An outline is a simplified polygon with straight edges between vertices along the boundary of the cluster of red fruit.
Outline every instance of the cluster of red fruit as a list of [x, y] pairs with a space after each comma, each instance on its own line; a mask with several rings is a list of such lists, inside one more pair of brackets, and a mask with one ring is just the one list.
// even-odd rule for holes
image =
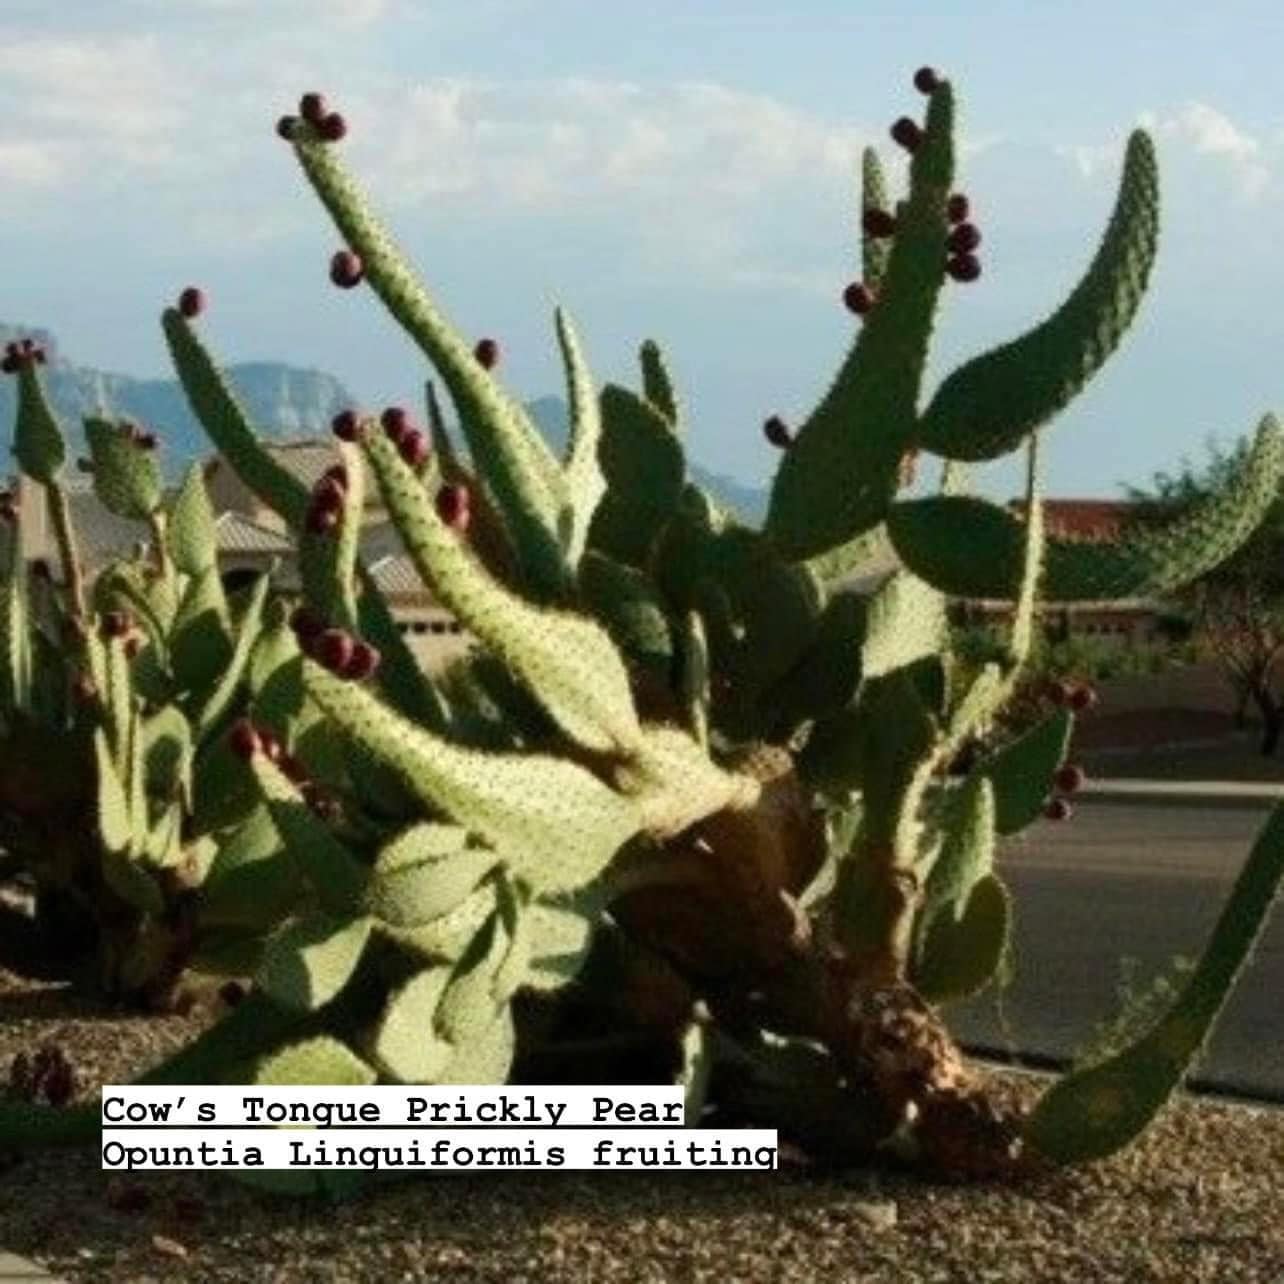
[[[428, 459], [431, 448], [426, 435], [413, 425], [406, 410], [398, 406], [389, 406], [380, 415], [380, 424], [407, 464], [417, 470], [422, 469]], [[471, 518], [471, 498], [467, 487], [461, 484], [446, 484], [438, 490], [435, 503], [437, 514], [444, 523], [461, 534], [467, 531]], [[354, 410], [345, 410], [334, 417], [331, 426], [335, 436], [344, 441], [355, 442], [362, 434], [362, 422]]]
[[[981, 242], [980, 230], [969, 219], [970, 208], [968, 199], [963, 193], [954, 193], [947, 200], [947, 218], [952, 226], [946, 242], [946, 273], [958, 282], [973, 282], [981, 276], [981, 267], [975, 253]], [[863, 211], [862, 226], [865, 233], [874, 238], [891, 238], [897, 230], [897, 215], [876, 206]], [[857, 315], [869, 313], [876, 301], [876, 293], [863, 282], [856, 281], [844, 288], [843, 301], [848, 310]], [[901, 117], [892, 126], [890, 132], [894, 141], [911, 153], [921, 144], [922, 128], [911, 117]], [[923, 67], [914, 76], [914, 86], [929, 96], [943, 83], [938, 73], [930, 67]]]
[[347, 125], [343, 116], [337, 112], [329, 111], [324, 96], [316, 92], [309, 92], [302, 95], [299, 101], [298, 115], [284, 115], [277, 121], [276, 132], [284, 141], [293, 141], [298, 131], [301, 117], [316, 133], [325, 142], [339, 142], [347, 135]]
[[372, 676], [378, 669], [381, 659], [379, 651], [368, 643], [340, 629], [327, 627], [326, 622], [305, 606], [299, 606], [292, 615], [290, 622], [303, 653], [335, 675], [354, 681], [362, 681]]
[[76, 1093], [76, 1077], [70, 1061], [61, 1046], [50, 1044], [39, 1049], [33, 1058], [20, 1051], [12, 1058], [5, 1095], [11, 1100], [34, 1103], [42, 1099], [52, 1106], [59, 1107], [67, 1104]]
[[7, 343], [4, 356], [0, 361], [0, 370], [7, 374], [15, 373], [25, 366], [33, 364], [44, 364], [46, 360], [46, 351], [28, 338], [20, 341]]
[[240, 718], [231, 728], [228, 739], [229, 746], [236, 755], [247, 762], [259, 753], [280, 769], [287, 778], [298, 787], [306, 805], [322, 819], [335, 819], [340, 809], [337, 800], [329, 791], [312, 779], [305, 765], [295, 755], [288, 751], [280, 737], [269, 727], [255, 723], [247, 718]]
[[327, 469], [313, 487], [305, 520], [308, 530], [316, 534], [325, 534], [334, 530], [340, 525], [348, 491], [348, 475], [344, 465], [338, 464]]

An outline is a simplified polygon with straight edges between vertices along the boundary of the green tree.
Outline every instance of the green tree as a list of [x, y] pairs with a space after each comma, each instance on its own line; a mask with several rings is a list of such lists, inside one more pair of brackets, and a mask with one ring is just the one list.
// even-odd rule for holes
[[[1221, 668], [1235, 695], [1237, 720], [1241, 725], [1251, 702], [1262, 721], [1261, 753], [1273, 757], [1284, 735], [1284, 702], [1278, 672], [1284, 652], [1284, 493], [1280, 494], [1257, 529], [1234, 554], [1183, 590], [1178, 601], [1190, 613], [1196, 636]], [[1150, 488], [1127, 487], [1128, 497], [1138, 504], [1137, 523], [1148, 524], [1166, 521], [1215, 492], [1241, 467], [1251, 443], [1241, 437], [1229, 449], [1213, 438], [1205, 443], [1207, 462], [1197, 467], [1184, 457], [1177, 472], [1155, 472]]]

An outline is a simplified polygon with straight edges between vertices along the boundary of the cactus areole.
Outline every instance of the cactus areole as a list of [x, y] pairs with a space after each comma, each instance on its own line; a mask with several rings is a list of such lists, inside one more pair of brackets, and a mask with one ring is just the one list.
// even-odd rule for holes
[[[1044, 433], [1114, 351], [1138, 309], [1156, 250], [1159, 174], [1148, 136], [1129, 139], [1115, 212], [1081, 282], [1042, 324], [923, 387], [936, 311], [948, 279], [976, 280], [980, 239], [956, 183], [955, 98], [951, 81], [927, 67], [913, 78], [926, 110], [891, 129], [910, 156], [905, 191], [892, 194], [877, 151], [862, 155], [857, 279], [842, 297], [864, 319], [813, 410], [762, 428], [778, 451], [765, 524], [751, 528], [693, 481], [686, 462], [687, 408], [658, 343], [641, 343], [638, 387], [594, 384], [584, 343], [563, 309], [553, 317], [572, 419], [565, 451], [553, 452], [500, 376], [494, 340], [469, 343], [404, 259], [346, 167], [324, 99], [306, 94], [281, 132], [344, 245], [331, 266], [336, 285], [366, 284], [434, 368], [423, 432], [392, 407], [374, 432], [351, 410], [335, 418], [332, 467], [309, 489], [267, 451], [183, 306], [163, 313], [164, 334], [189, 401], [218, 450], [300, 546], [292, 612], [260, 585], [247, 608], [220, 596], [212, 518], [198, 469], [167, 498], [148, 452], [125, 448], [114, 424], [89, 425], [94, 483], [106, 503], [150, 519], [161, 537], [152, 564], [116, 567], [98, 601], [67, 607], [69, 666], [30, 645], [26, 568], [5, 562], [0, 727], [37, 725], [33, 692], [84, 686], [90, 702], [56, 714], [83, 727], [81, 813], [99, 817], [83, 880], [134, 914], [117, 970], [148, 969], [155, 989], [190, 962], [254, 980], [217, 1026], [155, 1075], [281, 1083], [638, 1082], [638, 1075], [685, 1084], [689, 1117], [759, 1121], [818, 1157], [863, 1163], [893, 1151], [937, 1177], [1016, 1177], [1118, 1150], [1143, 1128], [1184, 1076], [1260, 929], [1284, 869], [1284, 811], [1260, 837], [1189, 982], [1148, 1040], [1061, 1080], [1027, 1116], [959, 1053], [939, 1010], [991, 986], [1011, 955], [1012, 899], [994, 859], [998, 838], [1068, 813], [1082, 774], [1065, 762], [1074, 716], [1095, 697], [1063, 683], [1029, 732], [995, 747], [983, 733], [1015, 691], [1031, 646], [1039, 594], [1090, 601], [1170, 592], [1236, 549], [1279, 493], [1284, 440], [1270, 415], [1226, 487], [1161, 531], [1101, 545], [1060, 541], [1043, 530], [1035, 431]], [[382, 590], [388, 568], [366, 549], [357, 519], [373, 495], [399, 534], [398, 553], [472, 640], [439, 674], [422, 672]], [[1020, 516], [949, 484], [939, 496], [899, 494], [916, 459], [979, 460], [1025, 453], [1029, 500]], [[26, 347], [5, 354], [18, 382], [17, 459], [58, 500], [65, 445]], [[952, 652], [947, 598], [1007, 599], [1012, 623], [1000, 658], [974, 670]], [[81, 1119], [0, 1105], [0, 1137], [68, 1134]], [[0, 771], [0, 802], [14, 810], [38, 737], [24, 730]], [[899, 565], [863, 600], [837, 587], [891, 551]], [[126, 664], [118, 616], [146, 648]], [[63, 529], [63, 567], [76, 569], [74, 539]], [[329, 1190], [327, 1176], [302, 1176], [299, 1189]], [[198, 871], [175, 900], [176, 868]], [[447, 425], [437, 379], [459, 419]]]

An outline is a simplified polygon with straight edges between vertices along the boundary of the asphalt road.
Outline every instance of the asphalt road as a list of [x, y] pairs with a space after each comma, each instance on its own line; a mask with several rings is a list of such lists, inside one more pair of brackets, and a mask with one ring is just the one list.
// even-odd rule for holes
[[[1005, 1036], [992, 996], [984, 995], [946, 1010], [956, 1034], [964, 1043], [1057, 1058], [1071, 1057], [1100, 1023], [1118, 1013], [1122, 959], [1137, 958], [1144, 979], [1167, 968], [1176, 954], [1196, 959], [1239, 867], [1268, 812], [1267, 804], [1226, 806], [1165, 801], [1138, 804], [1084, 800], [1069, 823], [1039, 822], [1000, 852], [1000, 868], [1015, 898], [1016, 979], [1002, 1000], [1012, 1038]], [[1244, 969], [1191, 1083], [1284, 1101], [1284, 899], [1279, 899], [1258, 949]]]

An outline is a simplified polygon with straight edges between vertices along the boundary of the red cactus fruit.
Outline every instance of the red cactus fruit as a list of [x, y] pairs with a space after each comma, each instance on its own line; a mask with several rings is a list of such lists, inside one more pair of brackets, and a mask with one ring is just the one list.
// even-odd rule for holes
[[1073, 807], [1066, 799], [1058, 797], [1049, 800], [1045, 806], [1043, 813], [1045, 818], [1051, 821], [1058, 822], [1070, 819], [1073, 814]]
[[181, 315], [188, 319], [193, 319], [203, 312], [206, 301], [203, 291], [196, 287], [190, 286], [184, 289], [179, 296], [178, 307]]
[[91, 677], [83, 672], [78, 672], [72, 683], [72, 696], [76, 703], [85, 706], [92, 704], [97, 699], [97, 688]]
[[937, 71], [933, 67], [923, 66], [915, 74], [913, 80], [914, 87], [922, 93], [929, 95], [939, 87], [942, 81]]
[[496, 366], [499, 358], [499, 344], [492, 338], [482, 338], [474, 347], [474, 357], [483, 368], [490, 370]]
[[52, 574], [49, 562], [43, 558], [37, 558], [32, 561], [30, 565], [30, 573], [33, 578], [41, 581], [48, 582], [52, 579]]
[[306, 523], [308, 531], [313, 534], [322, 535], [330, 533], [339, 526], [341, 519], [341, 510], [337, 508], [326, 507], [315, 504], [308, 509], [306, 517]]
[[349, 488], [350, 480], [346, 466], [341, 463], [328, 467], [322, 476], [322, 480], [328, 480], [333, 482], [345, 491]]
[[946, 272], [954, 280], [963, 283], [968, 283], [977, 280], [981, 274], [981, 264], [974, 254], [952, 254], [946, 261]]
[[951, 223], [956, 224], [966, 221], [970, 213], [970, 200], [964, 193], [952, 193], [948, 199], [946, 209], [947, 218]]
[[76, 1090], [76, 1076], [70, 1063], [60, 1050], [56, 1050], [43, 1079], [44, 1096], [51, 1106], [58, 1108], [64, 1106], [74, 1097]]
[[1044, 694], [1051, 703], [1059, 707], [1069, 707], [1072, 690], [1071, 686], [1062, 680], [1055, 680], [1048, 682], [1044, 689]]
[[845, 288], [842, 296], [845, 307], [851, 312], [857, 315], [865, 315], [871, 310], [876, 300], [875, 294], [862, 282], [857, 281], [850, 284]]
[[896, 228], [896, 218], [886, 210], [875, 207], [870, 207], [865, 210], [862, 217], [862, 226], [864, 231], [874, 238], [885, 238], [894, 235]]
[[17, 508], [11, 503], [0, 503], [0, 520], [8, 524], [14, 524], [17, 520]]
[[337, 112], [331, 112], [326, 115], [315, 125], [324, 141], [337, 142], [342, 140], [347, 134], [347, 126], [345, 118]]
[[403, 435], [410, 430], [410, 422], [408, 412], [401, 406], [390, 406], [385, 408], [380, 417], [380, 423], [388, 437], [395, 443], [399, 443]]
[[94, 470], [93, 461], [88, 457], [81, 456], [77, 458], [76, 465], [79, 472], [91, 474]]
[[330, 279], [336, 286], [349, 290], [360, 284], [364, 277], [364, 266], [359, 256], [351, 250], [339, 250], [332, 256], [330, 268]]
[[245, 988], [239, 981], [230, 980], [221, 985], [218, 991], [218, 996], [223, 1003], [229, 1007], [236, 1007], [245, 997], [246, 993]]
[[125, 639], [123, 646], [124, 655], [127, 659], [132, 660], [136, 658], [142, 648], [142, 639], [136, 635]]
[[313, 507], [325, 510], [340, 511], [343, 507], [346, 496], [345, 486], [328, 471], [318, 482], [312, 494]]
[[362, 681], [372, 676], [377, 670], [381, 661], [381, 656], [378, 650], [366, 642], [358, 640], [354, 644], [348, 661], [343, 669], [342, 676], [353, 681]]
[[413, 468], [418, 469], [427, 461], [430, 451], [429, 444], [423, 433], [417, 430], [410, 430], [403, 435], [397, 443], [399, 452], [406, 464]]
[[132, 626], [132, 622], [128, 614], [122, 611], [111, 611], [106, 613], [103, 619], [103, 633], [106, 638], [122, 638], [129, 633]]
[[325, 623], [318, 615], [306, 606], [300, 605], [292, 612], [289, 622], [292, 629], [300, 640], [308, 640], [319, 636], [325, 629]]
[[343, 441], [352, 442], [357, 440], [360, 430], [360, 423], [355, 410], [348, 409], [338, 413], [333, 417], [331, 425], [332, 431], [336, 437]]
[[323, 95], [318, 92], [309, 92], [302, 95], [299, 101], [299, 113], [306, 121], [315, 126], [319, 125], [326, 114], [326, 103]]
[[954, 226], [947, 239], [947, 248], [954, 254], [967, 254], [973, 252], [980, 246], [982, 239], [979, 229], [972, 222], [962, 222]]
[[6, 374], [13, 374], [18, 371], [20, 364], [20, 360], [16, 354], [12, 353], [6, 353], [4, 357], [0, 360], [0, 371]]
[[1094, 708], [1098, 702], [1098, 694], [1095, 688], [1088, 684], [1080, 684], [1072, 689], [1069, 695], [1069, 707], [1076, 712], [1085, 712]]
[[140, 449], [144, 451], [153, 451], [157, 448], [158, 442], [157, 435], [149, 431], [137, 434], [134, 439], [134, 444]]
[[309, 778], [309, 774], [305, 764], [293, 754], [287, 751], [282, 751], [277, 764], [281, 770], [292, 783], [301, 784]]
[[1086, 775], [1082, 768], [1074, 764], [1065, 764], [1054, 774], [1054, 783], [1057, 791], [1063, 794], [1072, 794], [1080, 790], [1085, 782]]
[[230, 729], [228, 740], [229, 747], [236, 756], [248, 761], [258, 752], [261, 746], [258, 731], [249, 719], [241, 718]]
[[46, 364], [47, 356], [45, 349], [42, 347], [35, 347], [32, 352], [31, 355], [36, 364], [42, 365]]
[[464, 533], [468, 528], [471, 516], [470, 494], [468, 488], [461, 484], [448, 484], [441, 487], [437, 493], [435, 501], [436, 512], [442, 522], [459, 533]]
[[278, 137], [286, 141], [292, 141], [299, 122], [297, 117], [293, 115], [284, 115], [279, 118], [275, 127]]
[[912, 119], [908, 117], [900, 117], [892, 126], [889, 132], [893, 140], [907, 151], [914, 152], [922, 141], [922, 131], [919, 125]]
[[337, 629], [330, 629], [323, 632], [316, 640], [312, 656], [326, 669], [336, 674], [342, 674], [351, 661], [354, 645], [352, 637], [344, 631]]
[[792, 442], [792, 432], [781, 417], [777, 415], [772, 415], [763, 423], [763, 433], [768, 442], [779, 449], [786, 449]]

